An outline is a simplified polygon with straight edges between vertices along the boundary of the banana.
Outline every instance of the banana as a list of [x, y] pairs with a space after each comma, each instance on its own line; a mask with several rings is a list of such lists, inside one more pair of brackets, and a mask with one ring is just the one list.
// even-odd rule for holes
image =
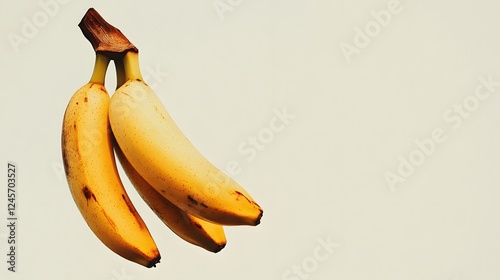
[[[159, 193], [137, 172], [124, 155], [120, 148], [115, 141], [114, 146], [115, 152], [127, 176], [142, 198], [165, 225], [181, 238], [190, 243], [203, 248], [214, 253], [218, 252], [224, 248], [226, 244], [226, 239], [223, 227], [220, 225], [211, 223], [191, 215], [183, 211], [168, 200]], [[122, 61], [117, 60], [115, 64], [117, 76], [117, 87], [121, 86], [125, 81], [125, 75]]]
[[133, 185], [143, 199], [164, 224], [169, 228], [177, 235], [181, 238], [190, 243], [203, 248], [214, 253], [218, 252], [224, 248], [226, 244], [226, 238], [222, 225], [214, 224], [191, 215], [183, 211], [161, 195], [146, 181], [142, 177], [132, 166], [125, 157], [118, 146], [116, 144], [115, 151], [123, 169]]
[[120, 180], [113, 152], [112, 136], [108, 118], [110, 97], [104, 86], [104, 79], [110, 59], [96, 52], [96, 59], [93, 73], [89, 82], [78, 90], [71, 98], [64, 114], [61, 143], [63, 161], [68, 184], [73, 198], [85, 221], [96, 236], [110, 249], [121, 257], [149, 268], [158, 263], [161, 257], [156, 245], [146, 225], [130, 200]]
[[127, 51], [123, 58], [126, 82], [114, 92], [111, 98], [109, 109], [109, 119], [112, 130], [118, 144], [126, 157], [137, 172], [158, 192], [182, 210], [199, 218], [222, 225], [259, 225], [263, 211], [246, 190], [230, 177], [217, 168], [200, 153], [181, 131], [171, 117], [156, 94], [143, 80], [140, 69], [138, 51]]

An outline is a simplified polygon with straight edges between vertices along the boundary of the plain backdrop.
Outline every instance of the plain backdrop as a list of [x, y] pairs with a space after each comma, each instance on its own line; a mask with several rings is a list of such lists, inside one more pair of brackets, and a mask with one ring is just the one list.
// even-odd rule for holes
[[[168, 279], [246, 279], [433, 280], [500, 280], [500, 43], [500, 2], [495, 0], [473, 1], [366, 0], [266, 1], [225, 0], [187, 1], [39, 1], [2, 1], [0, 5], [0, 136], [0, 183], [0, 274], [2, 279], [93, 279], [97, 280]], [[124, 185], [155, 239], [162, 254], [162, 261], [155, 269], [147, 269], [118, 257], [99, 242], [84, 222], [71, 197], [62, 168], [60, 138], [63, 113], [72, 94], [89, 80], [94, 61], [94, 52], [77, 25], [89, 7], [94, 7], [106, 20], [120, 29], [140, 50], [141, 70], [182, 130], [209, 160], [228, 173], [248, 190], [265, 210], [260, 226], [226, 228], [228, 246], [215, 255], [180, 240], [153, 214], [126, 179]], [[7, 272], [7, 161], [17, 162], [17, 273]], [[111, 94], [115, 87], [114, 67], [109, 68], [106, 85]]]

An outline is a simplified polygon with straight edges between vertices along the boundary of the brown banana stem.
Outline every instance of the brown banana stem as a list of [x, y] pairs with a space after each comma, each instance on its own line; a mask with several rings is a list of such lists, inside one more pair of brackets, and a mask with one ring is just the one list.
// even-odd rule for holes
[[113, 60], [121, 59], [126, 52], [131, 51], [138, 52], [138, 49], [127, 38], [121, 31], [107, 22], [102, 17], [94, 8], [90, 8], [86, 13], [78, 25], [86, 38], [87, 38], [92, 45], [95, 51], [103, 54]]

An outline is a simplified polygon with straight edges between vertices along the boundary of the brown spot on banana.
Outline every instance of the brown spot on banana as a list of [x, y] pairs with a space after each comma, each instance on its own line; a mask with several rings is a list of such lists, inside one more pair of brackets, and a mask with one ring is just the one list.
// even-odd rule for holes
[[101, 208], [101, 213], [102, 211], [103, 215], [111, 226], [112, 228], [116, 229], [116, 225], [113, 221], [107, 214], [104, 210], [104, 209]]
[[84, 195], [87, 200], [89, 200], [91, 197], [92, 193], [88, 188], [86, 185], [82, 190]]
[[67, 156], [65, 152], [62, 153], [63, 164], [66, 177], [67, 176], [69, 176], [69, 162]]
[[190, 195], [187, 195], [188, 202], [187, 206], [189, 207], [193, 207], [198, 209], [197, 211], [199, 211], [199, 208], [198, 206], [200, 206], [206, 209], [208, 207], [204, 202], [200, 202], [195, 199]]
[[84, 102], [87, 103], [88, 102], [88, 98], [86, 97], [84, 97]]
[[136, 210], [131, 201], [127, 198], [125, 194], [122, 194], [122, 198], [125, 202], [129, 210], [133, 215], [136, 219], [139, 226], [141, 230], [145, 228], [144, 227], [143, 224], [142, 219], [139, 215], [139, 214]]
[[201, 225], [199, 223], [195, 222], [192, 223], [198, 228], [201, 229], [203, 229]]
[[99, 203], [96, 198], [92, 191], [86, 186], [84, 186], [84, 188], [82, 190], [85, 197], [87, 201], [87, 205], [88, 204], [88, 200], [92, 198], [96, 203]]
[[252, 203], [252, 201], [245, 196], [245, 195], [238, 191], [234, 191], [234, 193], [236, 196], [236, 200], [238, 200], [242, 197], [246, 199], [248, 202]]
[[238, 191], [234, 191], [234, 193], [235, 193], [237, 197], [236, 199], [239, 200], [240, 196], [241, 197], [245, 198], [248, 202], [258, 207], [259, 208], [261, 208], [255, 201], [251, 200], [245, 196], [245, 195]]
[[67, 156], [66, 148], [67, 142], [66, 144], [67, 139], [66, 138], [66, 134], [63, 132], [61, 140], [62, 146], [62, 154], [63, 164], [65, 172], [65, 175], [68, 176], [69, 174], [69, 162]]
[[187, 194], [187, 198], [190, 203], [196, 205], [198, 205], [198, 201], [193, 198], [192, 196], [188, 195]]

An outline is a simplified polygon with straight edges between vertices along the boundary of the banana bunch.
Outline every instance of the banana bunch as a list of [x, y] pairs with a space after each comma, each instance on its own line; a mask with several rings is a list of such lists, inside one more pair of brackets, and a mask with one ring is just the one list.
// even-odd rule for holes
[[[161, 256], [148, 228], [130, 199], [118, 171], [116, 157], [127, 177], [140, 196], [166, 226], [185, 241], [214, 253], [218, 252], [226, 246], [226, 238], [223, 226], [246, 225], [255, 226], [259, 224], [263, 213], [262, 209], [245, 189], [205, 158], [181, 131], [169, 114], [158, 97], [142, 78], [137, 48], [128, 46], [120, 50], [122, 44], [100, 44], [95, 40], [90, 40], [96, 52], [94, 69], [90, 81], [73, 94], [64, 113], [61, 144], [65, 172], [72, 197], [84, 219], [95, 235], [112, 251], [126, 259], [147, 267], [154, 267], [160, 260]], [[90, 17], [89, 22], [102, 24], [93, 30], [105, 31], [110, 34], [93, 35], [107, 41], [114, 33], [123, 36], [119, 30], [105, 22], [95, 10], [89, 9], [85, 18]], [[114, 60], [117, 78], [116, 91], [110, 96], [105, 86], [105, 77], [110, 60]], [[87, 39], [89, 30], [85, 29]]]

